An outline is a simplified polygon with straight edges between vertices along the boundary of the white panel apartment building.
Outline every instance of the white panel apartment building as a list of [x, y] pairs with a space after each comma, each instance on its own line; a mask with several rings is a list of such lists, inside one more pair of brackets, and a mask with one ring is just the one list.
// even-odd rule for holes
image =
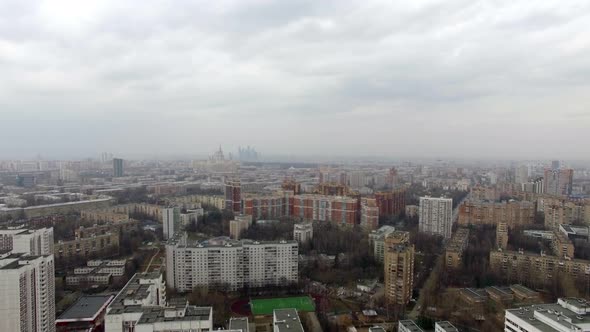
[[14, 253], [27, 253], [31, 255], [52, 255], [54, 252], [53, 227], [46, 228], [30, 229], [19, 227], [16, 228], [0, 229], [0, 251], [10, 250]]
[[257, 242], [249, 240], [233, 241], [226, 239], [217, 239], [198, 244], [187, 244], [186, 235], [182, 237], [169, 241], [166, 247], [166, 257], [168, 264], [166, 273], [168, 286], [182, 292], [187, 292], [198, 286], [211, 287], [226, 287], [232, 290], [236, 290], [245, 287], [260, 287], [276, 285], [287, 285], [298, 281], [298, 244], [294, 241], [266, 242]]
[[164, 239], [168, 239], [173, 237], [175, 233], [180, 231], [180, 224], [181, 226], [180, 217], [180, 209], [177, 207], [172, 207], [170, 208], [163, 208], [162, 211], [163, 231], [163, 235]]
[[453, 212], [452, 199], [448, 198], [444, 198], [420, 197], [419, 214], [419, 231], [425, 233], [442, 235], [446, 238], [450, 238], [452, 235]]
[[40, 332], [55, 332], [55, 287], [53, 255], [43, 256], [30, 256], [23, 254], [6, 254], [0, 257], [0, 304], [0, 331]]
[[590, 304], [587, 300], [575, 298], [560, 298], [557, 303], [535, 305], [505, 310], [505, 332], [569, 332], [573, 331], [580, 332], [586, 332], [590, 331]]

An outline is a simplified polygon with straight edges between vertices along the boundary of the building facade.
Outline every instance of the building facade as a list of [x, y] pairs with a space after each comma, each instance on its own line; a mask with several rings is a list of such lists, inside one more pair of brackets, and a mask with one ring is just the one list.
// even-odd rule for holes
[[397, 189], [387, 192], [378, 192], [373, 195], [375, 199], [378, 207], [380, 216], [397, 215], [405, 211], [406, 200], [405, 199], [406, 193], [405, 189]]
[[446, 238], [450, 238], [452, 234], [452, 213], [453, 215], [452, 199], [444, 198], [422, 197], [420, 199], [419, 226], [419, 231], [424, 233], [441, 235]]
[[414, 246], [409, 244], [409, 233], [396, 231], [388, 235], [385, 239], [384, 276], [385, 281], [385, 298], [388, 303], [392, 304], [404, 306], [410, 302], [413, 286], [414, 256]]
[[236, 290], [246, 287], [252, 288], [270, 286], [289, 285], [298, 281], [298, 245], [295, 241], [261, 242], [248, 240], [236, 241], [227, 240], [194, 244], [187, 244], [186, 235], [168, 242], [166, 246], [167, 272], [167, 280], [168, 286], [180, 292], [188, 292], [199, 286], [204, 287], [225, 288]]
[[55, 287], [53, 255], [39, 256], [29, 256], [22, 254], [6, 254], [0, 258], [0, 308], [3, 317], [0, 321], [1, 331], [46, 332], [55, 332]]
[[367, 230], [373, 230], [378, 228], [379, 224], [379, 208], [375, 199], [371, 198], [361, 198], [361, 218], [360, 225]]
[[51, 227], [31, 229], [19, 228], [14, 228], [0, 229], [0, 252], [11, 250], [14, 253], [25, 253], [31, 255], [51, 255], [54, 251], [53, 228]]
[[458, 228], [451, 239], [447, 245], [445, 249], [445, 263], [448, 268], [459, 268], [463, 264], [462, 260], [463, 254], [468, 245], [469, 239], [469, 229], [465, 228]]
[[239, 179], [225, 179], [225, 208], [235, 213], [241, 213], [241, 184]]
[[571, 195], [572, 191], [573, 179], [573, 169], [545, 169], [544, 174], [544, 193], [552, 195]]
[[506, 250], [502, 251], [490, 251], [490, 266], [492, 270], [509, 280], [516, 281], [520, 283], [524, 283], [540, 285], [550, 285], [553, 279], [559, 276], [568, 276], [574, 279], [588, 280], [590, 277], [590, 261], [559, 257], [543, 253], [539, 254], [521, 251], [513, 251]]
[[496, 225], [499, 223], [506, 223], [509, 228], [520, 226], [530, 225], [534, 223], [535, 211], [535, 204], [527, 201], [491, 202], [469, 200], [464, 202], [459, 206], [458, 219], [458, 224], [462, 226], [475, 225], [473, 226], [486, 225]]
[[116, 177], [122, 177], [124, 176], [124, 172], [123, 159], [118, 158], [114, 158], [113, 161], [113, 176]]
[[355, 225], [358, 214], [358, 203], [356, 199], [342, 196], [334, 196], [306, 194], [295, 195], [293, 199], [293, 216], [309, 221], [324, 221], [347, 225]]

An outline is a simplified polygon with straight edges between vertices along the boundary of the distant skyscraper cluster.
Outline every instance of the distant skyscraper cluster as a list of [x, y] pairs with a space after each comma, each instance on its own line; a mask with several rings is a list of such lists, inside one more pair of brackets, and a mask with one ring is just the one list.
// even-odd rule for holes
[[238, 157], [240, 161], [256, 161], [260, 158], [258, 152], [252, 147], [248, 146], [245, 148], [239, 147], [238, 150]]

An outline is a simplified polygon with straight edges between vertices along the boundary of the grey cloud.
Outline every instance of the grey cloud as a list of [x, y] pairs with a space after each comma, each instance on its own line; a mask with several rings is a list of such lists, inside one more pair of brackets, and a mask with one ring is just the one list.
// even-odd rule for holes
[[[67, 2], [2, 1], [0, 7], [0, 111], [5, 135], [15, 135], [32, 120], [37, 130], [29, 131], [21, 152], [30, 156], [48, 149], [56, 153], [63, 144], [75, 155], [92, 155], [99, 150], [120, 149], [122, 153], [139, 153], [159, 148], [161, 154], [204, 153], [221, 143], [229, 147], [254, 143], [261, 152], [335, 153], [400, 155], [482, 153], [478, 144], [501, 156], [523, 156], [520, 147], [510, 147], [504, 138], [520, 130], [528, 133], [530, 157], [538, 157], [548, 143], [544, 133], [569, 131], [563, 137], [589, 140], [590, 118], [581, 116], [573, 128], [555, 110], [579, 114], [587, 113], [588, 73], [590, 69], [590, 5], [585, 1], [450, 1], [260, 1], [154, 1], [146, 2], [90, 1], [82, 7], [70, 8]], [[42, 128], [84, 135], [75, 144]], [[0, 141], [0, 154], [16, 154], [5, 140]], [[566, 152], [571, 159], [582, 153], [580, 146], [571, 146]], [[92, 130], [85, 132], [71, 129], [87, 126], [92, 122]], [[49, 116], [25, 118], [40, 112]], [[412, 144], [402, 145], [393, 142], [410, 140]], [[110, 137], [100, 141], [89, 136]], [[142, 139], [152, 143], [142, 147]], [[465, 144], [459, 151], [455, 144]], [[117, 119], [116, 125], [106, 119]]]

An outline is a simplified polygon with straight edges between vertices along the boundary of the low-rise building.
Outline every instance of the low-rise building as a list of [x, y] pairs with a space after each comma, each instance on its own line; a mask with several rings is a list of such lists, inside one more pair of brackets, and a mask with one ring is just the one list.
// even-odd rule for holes
[[273, 332], [304, 332], [299, 316], [296, 309], [274, 309], [273, 312]]
[[557, 303], [545, 304], [539, 304], [511, 309], [505, 310], [505, 324], [504, 331], [509, 332], [515, 331], [524, 332], [561, 332], [580, 331], [578, 332], [590, 331], [590, 304], [587, 300], [575, 298], [559, 298]]
[[424, 332], [424, 330], [417, 325], [413, 320], [400, 320], [398, 323], [398, 332]]
[[514, 284], [516, 285], [511, 285], [510, 288], [513, 293], [515, 298], [520, 301], [536, 301], [540, 300], [540, 293], [530, 289], [524, 286], [519, 284]]
[[573, 241], [579, 239], [586, 241], [590, 241], [590, 226], [581, 226], [565, 225], [561, 224], [563, 225], [559, 225], [559, 231], [565, 235], [571, 240]]
[[69, 286], [75, 286], [84, 285], [88, 286], [99, 285], [109, 285], [113, 278], [118, 278], [125, 275], [126, 260], [89, 260], [86, 267], [74, 268], [73, 273], [66, 275], [66, 284]]
[[482, 289], [468, 288], [462, 288], [459, 293], [462, 299], [467, 303], [471, 305], [477, 305], [482, 304], [486, 302], [488, 298], [488, 295], [486, 291]]
[[459, 331], [453, 324], [448, 321], [438, 321], [440, 322], [435, 322], [435, 332], [459, 332]]
[[104, 331], [104, 319], [107, 307], [113, 299], [115, 295], [83, 295], [79, 299], [57, 318], [55, 323], [57, 332], [82, 331]]
[[489, 296], [489, 298], [499, 303], [508, 303], [512, 301], [513, 301], [514, 297], [513, 293], [510, 287], [502, 287], [492, 286], [490, 287], [486, 287], [485, 290]]
[[108, 307], [105, 322], [106, 331], [113, 332], [125, 332], [129, 331], [140, 332], [164, 332], [168, 331], [187, 332], [204, 332], [213, 330], [212, 313], [212, 307], [198, 307], [189, 305], [186, 300], [171, 301], [167, 305], [166, 296], [166, 289], [161, 273], [152, 272], [152, 273], [135, 274], [127, 284], [118, 294]]

